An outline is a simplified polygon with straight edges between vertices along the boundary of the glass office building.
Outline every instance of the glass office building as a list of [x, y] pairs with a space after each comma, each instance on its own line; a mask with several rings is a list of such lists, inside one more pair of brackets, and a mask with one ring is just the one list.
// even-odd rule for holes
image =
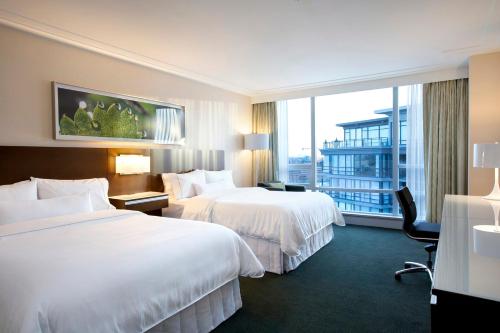
[[[322, 191], [333, 197], [341, 210], [348, 211], [382, 213], [393, 213], [393, 193], [385, 193], [363, 192], [364, 189], [393, 189], [393, 155], [392, 130], [393, 123], [392, 114], [392, 109], [374, 110], [375, 114], [382, 116], [377, 118], [338, 124], [336, 125], [343, 128], [344, 140], [325, 141], [320, 149], [321, 157], [317, 163], [317, 185]], [[399, 130], [400, 134], [399, 145], [399, 186], [405, 186], [406, 136], [406, 107], [400, 107], [399, 114]], [[346, 189], [359, 189], [359, 191], [337, 191], [327, 188]], [[294, 173], [291, 177], [296, 179], [298, 175]]]

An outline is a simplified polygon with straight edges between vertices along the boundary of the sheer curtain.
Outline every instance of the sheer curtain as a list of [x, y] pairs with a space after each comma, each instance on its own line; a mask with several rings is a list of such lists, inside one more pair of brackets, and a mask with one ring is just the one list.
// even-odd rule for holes
[[[242, 133], [250, 132], [251, 126], [251, 115], [247, 109], [234, 102], [213, 100], [177, 99], [172, 98], [166, 101], [174, 104], [183, 105], [186, 110], [185, 116], [186, 132], [186, 149], [205, 150], [225, 150], [225, 168], [233, 170], [233, 176], [236, 184], [240, 186], [247, 186], [251, 185], [251, 170], [247, 170], [248, 166], [251, 161], [250, 157], [242, 151]], [[179, 147], [171, 147], [175, 149]]]
[[277, 107], [278, 139], [278, 179], [286, 184], [288, 181], [288, 105], [286, 100], [284, 101], [277, 101]]
[[426, 185], [425, 180], [424, 157], [423, 117], [423, 105], [422, 84], [408, 86], [407, 117], [407, 134], [406, 157], [406, 183], [414, 198], [418, 214], [417, 219], [424, 220], [426, 216]]

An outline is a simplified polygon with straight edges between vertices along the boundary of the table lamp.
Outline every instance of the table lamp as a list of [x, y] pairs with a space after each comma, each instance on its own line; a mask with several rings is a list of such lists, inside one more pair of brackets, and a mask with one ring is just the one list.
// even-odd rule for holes
[[482, 168], [495, 168], [495, 181], [492, 192], [488, 195], [482, 198], [489, 200], [500, 200], [499, 174], [500, 160], [500, 143], [496, 142], [497, 143], [488, 143], [474, 144], [474, 162], [472, 166]]
[[500, 255], [500, 234], [499, 221], [500, 203], [496, 202], [500, 200], [500, 189], [498, 184], [499, 178], [500, 156], [500, 145], [497, 141], [496, 143], [474, 144], [474, 167], [487, 168], [495, 168], [495, 181], [492, 192], [483, 198], [484, 199], [488, 200], [493, 209], [495, 222], [494, 225], [477, 225], [473, 226], [474, 252], [481, 255], [493, 257]]

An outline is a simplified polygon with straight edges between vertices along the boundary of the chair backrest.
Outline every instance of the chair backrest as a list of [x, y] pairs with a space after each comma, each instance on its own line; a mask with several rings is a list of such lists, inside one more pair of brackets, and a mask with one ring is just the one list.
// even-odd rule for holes
[[417, 217], [417, 212], [416, 205], [410, 191], [407, 187], [404, 187], [400, 190], [395, 192], [397, 198], [401, 208], [403, 217], [403, 230], [408, 233], [411, 232], [414, 223]]

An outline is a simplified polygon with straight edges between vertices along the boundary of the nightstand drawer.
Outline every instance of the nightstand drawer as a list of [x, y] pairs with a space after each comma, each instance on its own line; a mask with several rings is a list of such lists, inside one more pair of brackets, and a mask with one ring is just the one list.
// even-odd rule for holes
[[162, 199], [160, 200], [149, 201], [143, 202], [125, 202], [124, 207], [124, 209], [135, 210], [146, 212], [160, 209], [168, 207], [168, 199]]

